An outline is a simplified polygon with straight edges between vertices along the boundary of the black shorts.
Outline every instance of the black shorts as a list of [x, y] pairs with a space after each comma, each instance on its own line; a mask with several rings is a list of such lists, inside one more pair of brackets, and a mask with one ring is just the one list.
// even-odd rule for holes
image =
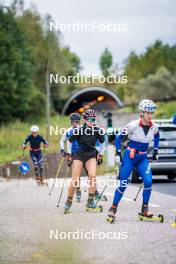
[[97, 153], [96, 151], [92, 152], [88, 152], [80, 151], [76, 153], [73, 155], [73, 160], [79, 160], [83, 162], [84, 163], [86, 163], [89, 159], [94, 158], [96, 159], [97, 157]]

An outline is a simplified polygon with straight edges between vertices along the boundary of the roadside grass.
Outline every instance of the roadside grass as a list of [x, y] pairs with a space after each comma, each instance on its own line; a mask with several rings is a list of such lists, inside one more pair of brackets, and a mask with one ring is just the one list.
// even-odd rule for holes
[[[22, 144], [26, 137], [26, 136], [30, 134], [30, 129], [31, 125], [35, 124], [35, 122], [27, 123], [23, 123], [17, 120], [16, 122], [6, 125], [7, 126], [4, 125], [0, 127], [0, 163], [4, 163], [4, 162], [16, 160], [20, 158], [22, 154]], [[59, 144], [60, 134], [58, 133], [58, 135], [54, 133], [54, 132], [59, 132], [59, 128], [67, 128], [69, 121], [68, 117], [65, 117], [55, 116], [51, 118], [51, 125], [54, 129], [50, 132], [53, 132], [49, 137], [49, 147], [48, 151], [49, 153], [58, 152], [59, 148]], [[46, 134], [46, 127], [45, 120], [43, 119], [39, 122], [37, 122], [37, 126], [38, 124], [40, 128], [40, 135], [44, 136], [45, 138]]]

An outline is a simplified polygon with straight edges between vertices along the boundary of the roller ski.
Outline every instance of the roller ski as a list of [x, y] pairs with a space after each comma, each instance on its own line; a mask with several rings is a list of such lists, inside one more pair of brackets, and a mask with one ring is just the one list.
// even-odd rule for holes
[[71, 199], [67, 199], [67, 200], [64, 206], [64, 214], [67, 214], [70, 210], [72, 204], [72, 200]]
[[76, 195], [76, 199], [78, 203], [80, 202], [81, 198], [81, 191], [79, 190], [77, 190]]
[[113, 206], [109, 209], [108, 217], [107, 218], [107, 222], [112, 223], [115, 221], [115, 215], [117, 211], [117, 207]]
[[156, 216], [149, 211], [148, 209], [148, 205], [144, 205], [143, 203], [142, 207], [142, 211], [143, 212], [139, 213], [139, 220], [141, 221], [158, 222], [162, 223], [164, 222], [164, 218], [163, 215], [160, 215]]
[[97, 207], [96, 203], [95, 203], [93, 198], [91, 197], [90, 199], [89, 197], [86, 205], [86, 211], [89, 212], [102, 212], [103, 211], [103, 207], [100, 205]]
[[107, 199], [106, 195], [101, 195], [96, 189], [95, 196], [95, 200], [99, 201], [99, 200], [103, 201], [107, 201]]

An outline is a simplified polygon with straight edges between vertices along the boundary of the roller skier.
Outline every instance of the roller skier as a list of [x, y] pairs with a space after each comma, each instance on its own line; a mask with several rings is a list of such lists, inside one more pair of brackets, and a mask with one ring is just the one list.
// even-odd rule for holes
[[[73, 162], [72, 175], [72, 180], [70, 185], [68, 189], [68, 196], [64, 208], [66, 213], [70, 209], [75, 191], [75, 186], [79, 186], [80, 182], [80, 177], [84, 166], [88, 175], [90, 184], [89, 183], [88, 198], [86, 205], [87, 211], [100, 211], [103, 209], [100, 207], [96, 208], [94, 198], [95, 198], [96, 184], [96, 167], [97, 163], [100, 164], [103, 162], [103, 157], [105, 146], [105, 140], [102, 131], [99, 127], [95, 125], [96, 119], [96, 112], [91, 109], [87, 109], [83, 114], [84, 125], [72, 130], [72, 134], [69, 138], [67, 142], [69, 157], [70, 162]], [[75, 140], [78, 142], [78, 148], [76, 152], [72, 155], [72, 145]], [[96, 142], [98, 139], [100, 143], [100, 151], [97, 157]]]
[[30, 156], [34, 166], [34, 170], [37, 184], [39, 185], [43, 185], [44, 184], [44, 180], [43, 173], [44, 173], [43, 168], [43, 157], [41, 147], [41, 143], [43, 143], [45, 149], [46, 148], [48, 147], [48, 142], [40, 135], [39, 134], [39, 128], [37, 125], [33, 125], [30, 129], [31, 134], [27, 136], [22, 146], [23, 150], [27, 149], [26, 148], [26, 146], [29, 142], [29, 150]]
[[[127, 180], [135, 167], [137, 171], [141, 177], [143, 181], [143, 199], [141, 211], [141, 214], [143, 217], [152, 218], [153, 214], [149, 211], [148, 206], [151, 193], [152, 189], [152, 173], [147, 156], [147, 151], [150, 143], [154, 140], [153, 153], [153, 160], [157, 161], [158, 159], [159, 137], [159, 130], [157, 125], [152, 122], [152, 116], [155, 111], [157, 107], [153, 101], [146, 99], [139, 102], [139, 113], [140, 117], [139, 120], [136, 120], [129, 123], [126, 128], [122, 130], [122, 132], [117, 135], [115, 140], [116, 150], [116, 161], [120, 166], [119, 176], [120, 182], [119, 186], [116, 190], [114, 195], [114, 199], [112, 205], [109, 210], [107, 221], [112, 223], [114, 220], [118, 205], [120, 201], [127, 186]], [[121, 147], [121, 143], [123, 139], [127, 134], [129, 139], [127, 147], [124, 153], [122, 159]]]

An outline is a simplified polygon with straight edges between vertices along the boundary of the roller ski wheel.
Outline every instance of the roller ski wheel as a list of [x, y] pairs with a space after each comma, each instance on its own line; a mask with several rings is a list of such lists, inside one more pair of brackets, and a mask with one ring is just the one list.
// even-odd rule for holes
[[164, 216], [160, 214], [157, 216], [151, 215], [147, 216], [142, 214], [143, 213], [139, 213], [139, 220], [141, 221], [158, 222], [163, 223], [164, 221]]
[[112, 224], [115, 220], [115, 215], [108, 215], [107, 219], [107, 223], [108, 222]]
[[107, 222], [111, 223], [112, 224], [115, 220], [115, 216], [117, 209], [117, 207], [112, 207], [109, 209], [109, 213], [107, 218]]
[[95, 204], [94, 199], [90, 198], [89, 197], [86, 205], [86, 211], [89, 212], [102, 212], [103, 210], [103, 208], [100, 204], [97, 208], [96, 202]]
[[89, 212], [102, 212], [103, 211], [103, 207], [100, 205], [97, 207], [88, 207], [86, 204], [86, 211]]

